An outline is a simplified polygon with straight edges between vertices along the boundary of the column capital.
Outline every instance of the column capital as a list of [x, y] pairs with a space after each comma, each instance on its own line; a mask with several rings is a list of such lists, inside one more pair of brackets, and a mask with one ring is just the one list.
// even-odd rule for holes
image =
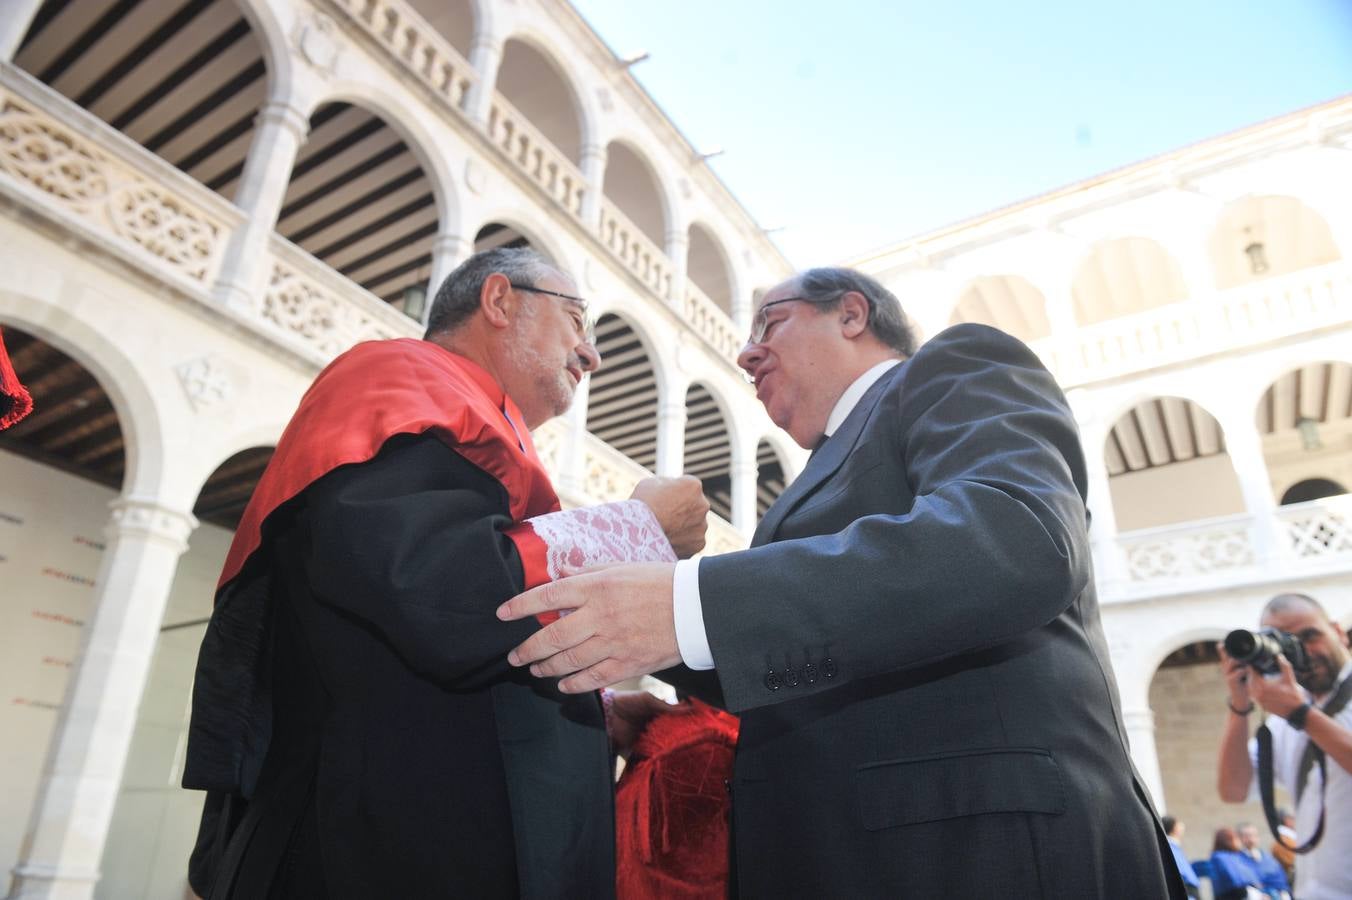
[[505, 39], [495, 33], [485, 32], [477, 32], [471, 37], [469, 52], [472, 57], [478, 54], [489, 53], [500, 56], [505, 46]]
[[260, 109], [255, 120], [256, 125], [273, 124], [278, 125], [289, 131], [298, 143], [303, 143], [309, 133], [309, 119], [302, 110], [286, 100], [275, 99], [267, 101]]
[[153, 499], [132, 496], [119, 498], [110, 503], [111, 520], [105, 532], [110, 539], [126, 536], [136, 536], [166, 544], [181, 553], [187, 549], [188, 538], [199, 523], [196, 517], [191, 513], [172, 508]]

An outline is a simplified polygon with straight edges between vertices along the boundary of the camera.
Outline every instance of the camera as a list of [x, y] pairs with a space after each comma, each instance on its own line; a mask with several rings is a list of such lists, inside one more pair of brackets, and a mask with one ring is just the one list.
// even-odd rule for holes
[[1298, 674], [1311, 668], [1304, 647], [1295, 635], [1273, 628], [1266, 628], [1256, 632], [1240, 629], [1232, 631], [1224, 638], [1224, 647], [1227, 654], [1235, 660], [1248, 665], [1262, 674], [1275, 674], [1279, 672], [1278, 656], [1284, 656]]

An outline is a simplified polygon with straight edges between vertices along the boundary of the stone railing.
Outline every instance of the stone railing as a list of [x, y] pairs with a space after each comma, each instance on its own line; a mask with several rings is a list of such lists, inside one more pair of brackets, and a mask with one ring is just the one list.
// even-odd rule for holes
[[584, 195], [587, 189], [586, 180], [572, 162], [533, 126], [526, 117], [514, 108], [502, 95], [495, 92], [489, 110], [486, 133], [489, 140], [518, 169], [534, 182], [555, 202], [575, 217], [580, 217]]
[[57, 214], [72, 231], [84, 234], [168, 280], [198, 289], [208, 288], [216, 277], [230, 233], [243, 222], [242, 214], [233, 206], [134, 142], [16, 68], [0, 68], [0, 168], [13, 190], [32, 206]]
[[746, 339], [738, 333], [730, 317], [692, 282], [688, 281], [682, 313], [685, 321], [690, 328], [704, 339], [716, 352], [734, 362]]
[[396, 337], [415, 337], [421, 335], [422, 327], [386, 303], [280, 236], [274, 234], [270, 247], [271, 258], [268, 280], [259, 312], [264, 321], [294, 346], [322, 365], [360, 341]]
[[[1297, 577], [1319, 571], [1352, 569], [1352, 494], [1279, 507], [1271, 513], [1271, 529], [1261, 529], [1254, 515], [1243, 514], [1123, 533], [1106, 552], [1121, 552], [1125, 563], [1125, 583], [1108, 586], [1106, 593], [1139, 596], [1240, 583], [1258, 578], [1267, 580]], [[1112, 566], [1100, 564], [1100, 573], [1114, 570]]]
[[666, 300], [670, 295], [671, 265], [665, 254], [607, 198], [602, 198], [599, 237], [602, 243], [625, 267], [639, 278], [659, 299]]
[[463, 114], [468, 94], [478, 77], [469, 64], [439, 32], [403, 0], [327, 0], [330, 6], [355, 23], [452, 108]]
[[1278, 533], [1286, 536], [1284, 551], [1297, 563], [1315, 563], [1329, 560], [1352, 559], [1352, 495], [1343, 495], [1277, 508], [1276, 515], [1281, 527]]
[[1035, 349], [1051, 366], [1062, 385], [1071, 386], [1134, 373], [1347, 322], [1352, 316], [1352, 267], [1341, 261], [1230, 289], [1201, 298], [1173, 304], [1081, 328], [1067, 341], [1054, 337], [1035, 342]]

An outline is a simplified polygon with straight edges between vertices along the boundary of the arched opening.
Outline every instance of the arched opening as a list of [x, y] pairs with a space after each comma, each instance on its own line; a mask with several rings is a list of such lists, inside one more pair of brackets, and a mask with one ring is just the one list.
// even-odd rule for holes
[[709, 498], [712, 512], [726, 520], [731, 521], [731, 452], [727, 423], [722, 412], [710, 391], [702, 384], [694, 384], [688, 390], [686, 396], [687, 419], [685, 431], [683, 472], [701, 478], [705, 495]]
[[467, 0], [409, 0], [412, 7], [439, 33], [446, 39], [459, 54], [467, 60], [470, 54], [475, 28], [474, 11]]
[[510, 39], [505, 42], [495, 89], [517, 110], [563, 155], [576, 165], [581, 162], [582, 115], [571, 84], [564, 72], [545, 54], [528, 42], [518, 39]]
[[1130, 315], [1183, 300], [1187, 297], [1188, 289], [1176, 261], [1155, 241], [1138, 236], [1101, 242], [1093, 247], [1077, 272], [1072, 285], [1072, 294], [1076, 320], [1082, 326]]
[[602, 367], [590, 376], [587, 412], [587, 431], [651, 472], [656, 468], [658, 388], [650, 350], [628, 322], [619, 315], [607, 314], [600, 317], [596, 327], [597, 348], [602, 358]]
[[1341, 484], [1326, 478], [1309, 478], [1296, 483], [1286, 490], [1282, 495], [1278, 504], [1283, 506], [1303, 503], [1334, 496], [1339, 496], [1347, 493], [1347, 489]]
[[504, 247], [516, 249], [525, 248], [531, 249], [553, 263], [552, 255], [537, 242], [532, 241], [523, 231], [512, 225], [499, 222], [489, 222], [481, 227], [475, 236], [474, 253]]
[[694, 223], [689, 230], [689, 246], [687, 268], [687, 276], [702, 293], [727, 314], [731, 317], [733, 309], [733, 280], [732, 269], [721, 244], [711, 231], [699, 223]]
[[180, 170], [231, 200], [252, 140], [254, 118], [267, 96], [267, 71], [260, 45], [234, 0], [201, 0], [180, 5], [149, 0], [45, 0], [15, 56], [15, 64]]
[[410, 302], [405, 295], [424, 290], [431, 273], [433, 241], [438, 230], [438, 212], [432, 184], [411, 146], [379, 116], [361, 107], [342, 102], [320, 105], [311, 118], [309, 136], [297, 155], [277, 225], [277, 232], [374, 295], [402, 309]]
[[[1316, 361], [1284, 373], [1266, 389], [1257, 406], [1255, 421], [1263, 442], [1263, 450], [1275, 497], [1284, 492], [1282, 487], [1321, 479], [1341, 485], [1352, 483], [1352, 363], [1332, 361]], [[1309, 501], [1331, 494], [1305, 496]], [[1282, 504], [1304, 502], [1282, 498]], [[1301, 490], [1301, 496], [1315, 485]]]
[[1024, 278], [1012, 275], [982, 277], [975, 280], [964, 290], [955, 307], [949, 325], [974, 322], [995, 327], [1027, 343], [1047, 337], [1052, 333], [1043, 295]]
[[273, 454], [274, 447], [255, 447], [233, 454], [208, 477], [192, 510], [201, 523], [190, 538], [188, 549], [179, 560], [138, 710], [131, 750], [114, 809], [97, 892], [99, 897], [184, 896], [186, 891], [185, 861], [192, 850], [204, 796], [201, 792], [181, 790], [182, 747], [186, 744], [191, 691], [198, 652], [211, 612], [215, 584], [243, 509]]
[[620, 211], [635, 226], [661, 251], [665, 246], [666, 203], [658, 180], [647, 160], [625, 143], [616, 141], [608, 145], [607, 162], [603, 183], [603, 193]]
[[0, 871], [8, 873], [16, 864], [41, 779], [46, 754], [60, 716], [68, 681], [81, 653], [83, 627], [92, 614], [96, 582], [103, 555], [109, 503], [118, 497], [126, 467], [122, 424], [103, 385], [81, 362], [26, 331], [4, 324], [4, 338], [15, 368], [35, 400], [32, 414], [0, 435], [0, 632], [0, 681], [6, 692], [0, 706], [0, 732], [6, 736], [0, 754], [0, 796], [5, 797], [5, 815], [0, 817]]
[[[1223, 701], [1228, 692], [1219, 667], [1216, 640], [1203, 640], [1181, 646], [1168, 655], [1157, 669], [1149, 687], [1149, 704], [1154, 717], [1156, 747], [1168, 813], [1187, 826], [1182, 844], [1189, 859], [1205, 858], [1210, 855], [1214, 828], [1243, 821], [1264, 822], [1261, 804], [1253, 800], [1241, 806], [1222, 802], [1217, 793], [1217, 753], [1228, 712]], [[1236, 621], [1217, 629], [1216, 639], [1222, 637], [1227, 627], [1251, 627], [1257, 623]]]
[[768, 440], [762, 439], [757, 446], [757, 490], [756, 494], [757, 522], [761, 519], [769, 508], [783, 492], [786, 486], [785, 467], [778, 453]]
[[1322, 217], [1295, 198], [1283, 196], [1258, 196], [1244, 198], [1226, 206], [1209, 240], [1209, 249], [1214, 268], [1217, 288], [1223, 289], [1335, 261], [1340, 257], [1330, 229]]
[[1238, 480], [1226, 449], [1222, 430], [1213, 416], [1193, 401], [1175, 397], [1158, 397], [1141, 402], [1118, 418], [1106, 439], [1104, 449], [1113, 506], [1119, 531], [1125, 531], [1169, 525], [1198, 519], [1242, 513], [1245, 508]]

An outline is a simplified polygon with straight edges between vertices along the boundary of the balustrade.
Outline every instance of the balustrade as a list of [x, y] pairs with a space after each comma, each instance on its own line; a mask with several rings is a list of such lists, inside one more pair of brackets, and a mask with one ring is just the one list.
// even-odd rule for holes
[[538, 186], [555, 202], [574, 217], [581, 217], [584, 197], [589, 187], [578, 168], [501, 95], [495, 92], [492, 98], [485, 128], [489, 140], [512, 164]]
[[625, 267], [639, 278], [658, 298], [669, 297], [670, 279], [670, 264], [663, 252], [607, 198], [602, 198], [599, 236], [602, 243]]
[[729, 360], [735, 360], [746, 339], [737, 332], [734, 324], [727, 314], [696, 286], [693, 282], [689, 280], [682, 312], [686, 323], [719, 354]]
[[328, 0], [330, 6], [357, 25], [385, 49], [405, 68], [460, 114], [464, 114], [467, 98], [478, 77], [471, 66], [442, 35], [407, 3], [400, 0]]

